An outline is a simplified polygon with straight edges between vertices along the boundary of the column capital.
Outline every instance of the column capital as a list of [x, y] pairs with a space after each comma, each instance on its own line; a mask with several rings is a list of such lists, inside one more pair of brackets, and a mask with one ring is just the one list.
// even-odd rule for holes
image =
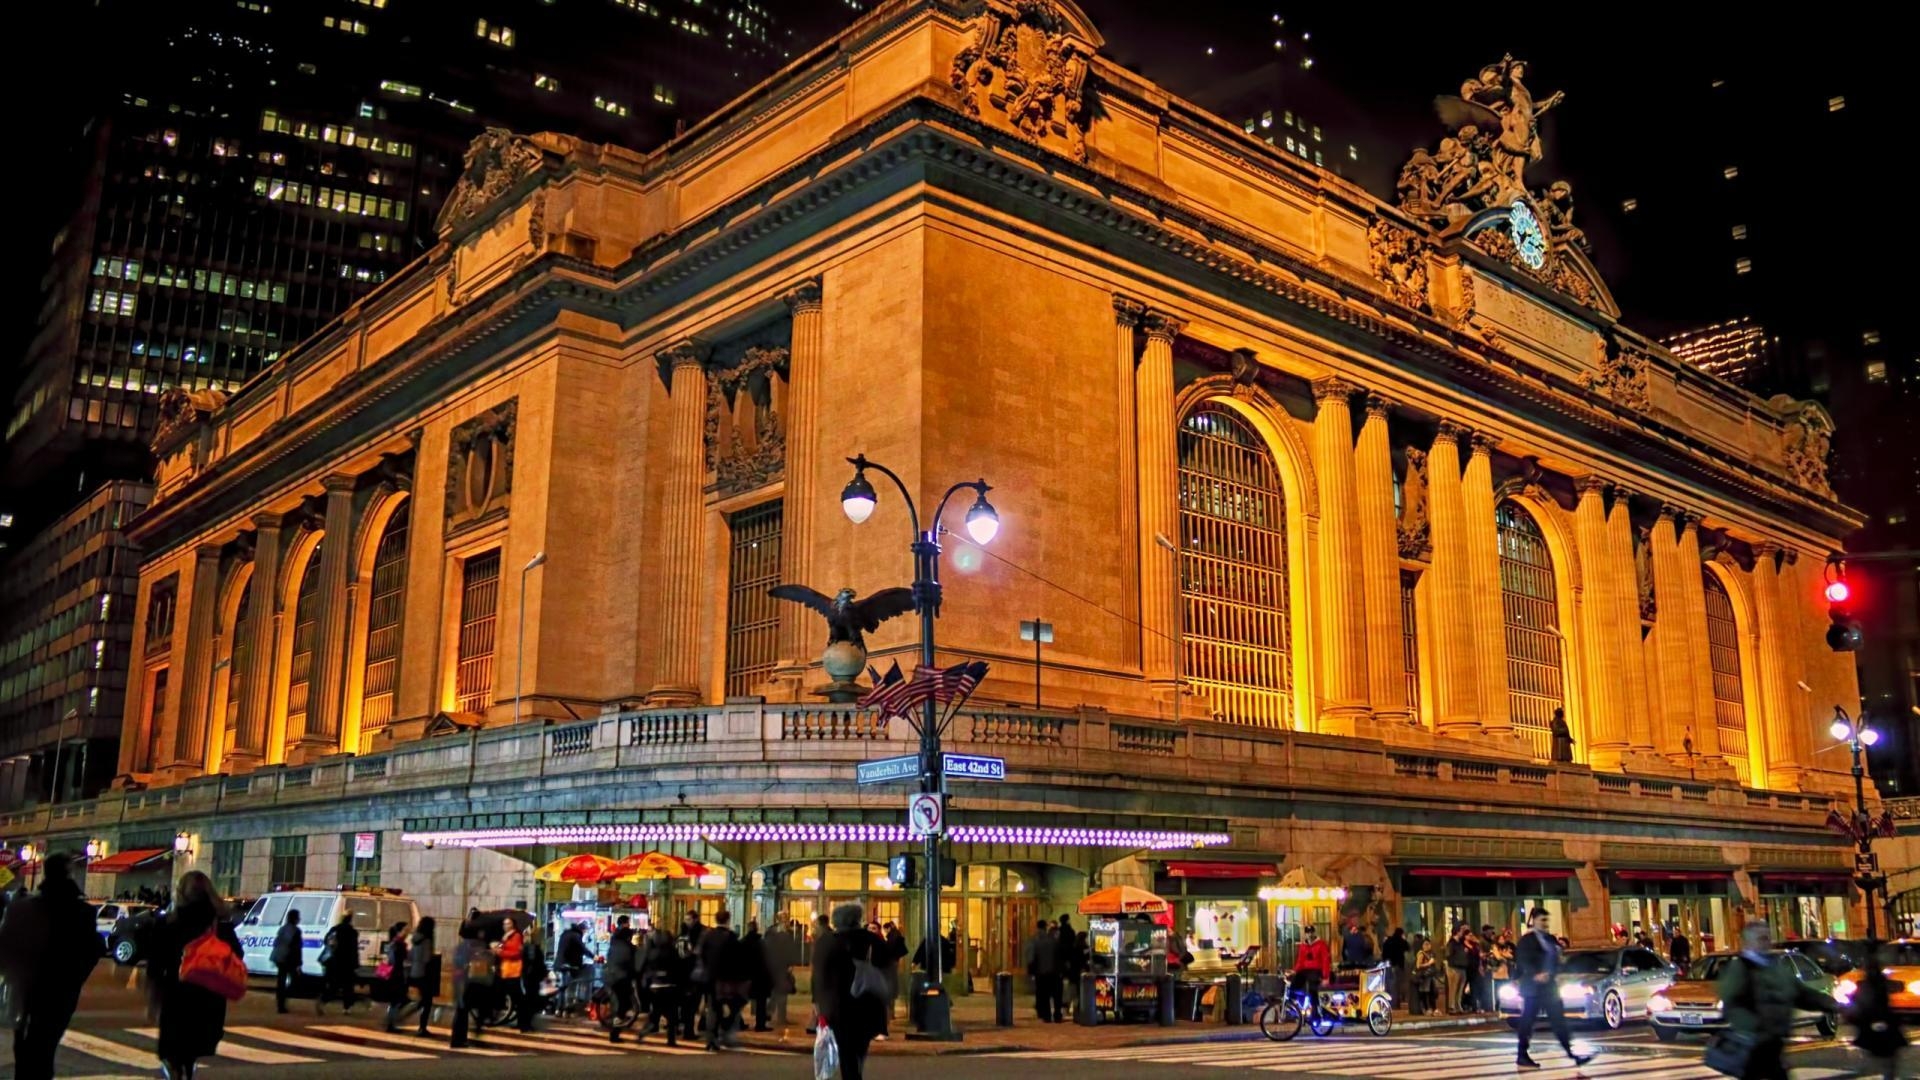
[[1359, 386], [1340, 376], [1325, 376], [1311, 381], [1311, 389], [1316, 402], [1338, 401], [1343, 404], [1349, 403], [1353, 395], [1361, 390]]
[[278, 530], [283, 524], [285, 516], [279, 513], [271, 512], [260, 512], [251, 516], [250, 520], [257, 530]]
[[1456, 444], [1462, 439], [1471, 434], [1471, 429], [1451, 419], [1442, 419], [1439, 423], [1436, 434], [1435, 445], [1444, 442], [1452, 442]]
[[1662, 501], [1658, 509], [1658, 516], [1672, 519], [1676, 532], [1690, 525], [1697, 524], [1700, 519], [1699, 513], [1675, 503]]
[[1473, 456], [1489, 455], [1499, 446], [1501, 439], [1496, 435], [1482, 431], [1476, 431], [1470, 434], [1471, 452]]
[[656, 356], [661, 363], [670, 369], [688, 366], [704, 366], [710, 354], [710, 349], [705, 343], [689, 338], [662, 349]]
[[358, 485], [358, 477], [345, 474], [331, 474], [322, 480], [322, 488], [329, 493], [351, 493]]
[[1615, 501], [1630, 500], [1636, 493], [1634, 490], [1624, 484], [1615, 481], [1612, 485]]
[[1131, 327], [1139, 326], [1147, 314], [1146, 304], [1132, 298], [1116, 293], [1111, 298], [1116, 322], [1120, 325]]
[[1779, 560], [1786, 550], [1783, 546], [1775, 542], [1767, 540], [1760, 540], [1751, 544], [1750, 548], [1756, 560], [1756, 569], [1760, 562], [1770, 560], [1774, 561], [1774, 569], [1778, 570]]
[[1604, 493], [1608, 486], [1608, 481], [1598, 474], [1588, 474], [1574, 480], [1575, 491], [1583, 497], [1591, 495], [1597, 498]]
[[781, 295], [781, 299], [794, 315], [820, 312], [822, 305], [822, 283], [817, 276], [802, 281]]
[[1377, 391], [1367, 391], [1365, 398], [1365, 409], [1367, 417], [1389, 418], [1394, 410], [1399, 405], [1397, 401]]
[[1180, 318], [1172, 314], [1154, 309], [1146, 309], [1143, 319], [1143, 324], [1149, 340], [1171, 344], [1187, 324], [1186, 320]]
[[223, 555], [225, 545], [217, 544], [200, 544], [195, 547], [195, 557], [202, 562], [212, 562], [217, 563]]

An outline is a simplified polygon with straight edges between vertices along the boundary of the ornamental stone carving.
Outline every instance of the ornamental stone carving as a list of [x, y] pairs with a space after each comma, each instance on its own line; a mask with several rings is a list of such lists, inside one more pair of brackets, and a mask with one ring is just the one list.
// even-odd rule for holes
[[510, 507], [518, 399], [510, 399], [454, 427], [450, 437], [446, 486], [446, 528], [450, 534], [506, 513]]
[[1770, 399], [1769, 404], [1787, 420], [1782, 439], [1782, 455], [1789, 478], [1800, 486], [1830, 497], [1834, 494], [1828, 478], [1829, 456], [1835, 425], [1829, 413], [1817, 402], [1797, 400], [1783, 393]]
[[543, 153], [533, 140], [498, 127], [489, 127], [471, 143], [464, 156], [461, 174], [445, 203], [436, 222], [436, 232], [442, 236], [477, 216], [487, 206], [537, 170], [543, 162]]
[[1604, 395], [1622, 407], [1643, 411], [1650, 407], [1649, 376], [1650, 361], [1645, 353], [1617, 339], [1610, 339], [1597, 369], [1579, 375], [1579, 385]]
[[1401, 559], [1424, 560], [1431, 558], [1431, 543], [1427, 496], [1427, 453], [1418, 447], [1406, 447], [1406, 467], [1403, 474], [1398, 509], [1398, 548]]
[[962, 108], [970, 115], [1014, 131], [1080, 162], [1088, 159], [1084, 137], [1087, 124], [1086, 82], [1093, 45], [1079, 35], [1066, 15], [1049, 0], [990, 0], [974, 22], [972, 40], [955, 55], [949, 80], [960, 93]]
[[789, 352], [784, 346], [752, 346], [745, 351], [737, 365], [710, 369], [705, 430], [708, 466], [714, 473], [716, 491], [725, 496], [760, 488], [783, 476], [786, 452], [785, 418]]
[[1427, 249], [1429, 245], [1410, 230], [1384, 218], [1375, 218], [1369, 229], [1369, 262], [1373, 274], [1386, 285], [1391, 296], [1400, 303], [1417, 310], [1429, 310]]
[[158, 418], [151, 444], [156, 453], [163, 453], [180, 439], [184, 434], [211, 417], [228, 399], [227, 391], [217, 390], [192, 391], [177, 386], [163, 393], [157, 401]]
[[1634, 557], [1638, 590], [1638, 608], [1640, 619], [1648, 623], [1655, 621], [1657, 614], [1657, 598], [1655, 588], [1651, 528], [1647, 526], [1637, 526], [1634, 531]]

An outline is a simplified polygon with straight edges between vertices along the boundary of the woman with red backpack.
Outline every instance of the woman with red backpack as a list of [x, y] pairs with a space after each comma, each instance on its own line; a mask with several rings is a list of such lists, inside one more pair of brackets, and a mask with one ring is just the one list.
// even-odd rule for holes
[[244, 995], [246, 980], [240, 944], [231, 926], [228, 913], [206, 874], [194, 870], [182, 876], [174, 895], [176, 903], [152, 931], [152, 941], [145, 946], [151, 1013], [158, 1020], [158, 1054], [166, 1080], [192, 1080], [197, 1059], [214, 1055], [223, 1036], [228, 1002]]

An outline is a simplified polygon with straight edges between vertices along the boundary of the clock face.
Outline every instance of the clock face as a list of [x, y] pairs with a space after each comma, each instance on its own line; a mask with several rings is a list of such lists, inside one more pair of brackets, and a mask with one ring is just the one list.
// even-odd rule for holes
[[1508, 231], [1519, 259], [1529, 268], [1536, 271], [1544, 268], [1547, 252], [1547, 238], [1531, 206], [1525, 200], [1517, 200], [1510, 207], [1508, 221]]

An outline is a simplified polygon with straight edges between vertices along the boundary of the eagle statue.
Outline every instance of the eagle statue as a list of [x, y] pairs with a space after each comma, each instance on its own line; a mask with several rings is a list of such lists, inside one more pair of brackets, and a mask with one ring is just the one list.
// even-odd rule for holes
[[893, 586], [859, 600], [854, 589], [842, 587], [832, 598], [805, 585], [781, 584], [768, 589], [769, 596], [805, 605], [825, 617], [829, 628], [828, 646], [844, 641], [865, 650], [864, 633], [875, 631], [885, 621], [914, 610], [913, 594], [909, 588]]

